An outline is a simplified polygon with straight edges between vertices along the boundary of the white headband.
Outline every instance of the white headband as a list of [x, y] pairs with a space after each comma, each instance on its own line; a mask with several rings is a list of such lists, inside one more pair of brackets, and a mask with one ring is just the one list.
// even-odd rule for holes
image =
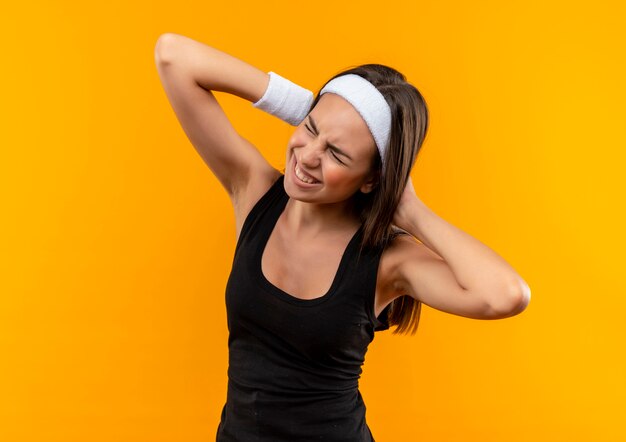
[[349, 102], [360, 114], [366, 123], [375, 140], [381, 159], [384, 172], [385, 158], [385, 154], [388, 144], [391, 126], [391, 111], [387, 102], [384, 97], [374, 85], [364, 78], [355, 74], [346, 74], [333, 79], [324, 86], [320, 92], [320, 96], [325, 93], [334, 93], [341, 96]]

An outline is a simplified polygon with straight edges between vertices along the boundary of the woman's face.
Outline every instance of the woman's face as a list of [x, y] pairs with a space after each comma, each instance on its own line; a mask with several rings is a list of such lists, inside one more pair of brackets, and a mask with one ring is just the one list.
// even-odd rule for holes
[[[315, 107], [295, 130], [288, 142], [285, 173], [285, 186], [289, 194], [306, 201], [338, 202], [350, 198], [357, 190], [366, 193], [372, 190], [375, 182], [370, 171], [374, 158], [378, 153], [374, 139], [366, 123], [356, 109], [344, 98], [333, 93], [325, 93], [320, 98]], [[302, 183], [295, 174], [296, 166], [300, 169], [298, 174], [315, 178], [316, 182], [312, 184]]]

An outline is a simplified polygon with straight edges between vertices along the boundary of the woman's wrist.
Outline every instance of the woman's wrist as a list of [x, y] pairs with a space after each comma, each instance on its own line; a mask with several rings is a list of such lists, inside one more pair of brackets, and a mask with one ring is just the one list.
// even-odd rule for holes
[[309, 112], [312, 103], [314, 99], [313, 92], [279, 75], [272, 71], [268, 72], [270, 78], [265, 92], [261, 98], [252, 104], [256, 108], [260, 109], [294, 126], [299, 125]]

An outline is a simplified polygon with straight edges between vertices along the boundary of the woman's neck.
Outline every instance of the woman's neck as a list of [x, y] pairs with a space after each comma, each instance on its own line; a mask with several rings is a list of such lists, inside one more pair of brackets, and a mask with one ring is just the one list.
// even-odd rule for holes
[[285, 225], [289, 231], [298, 236], [314, 237], [320, 234], [332, 232], [344, 232], [348, 230], [353, 230], [361, 224], [359, 218], [353, 214], [353, 204], [351, 200], [336, 203], [324, 204], [318, 204], [305, 202], [291, 198], [290, 197], [284, 210], [285, 214], [284, 220]]

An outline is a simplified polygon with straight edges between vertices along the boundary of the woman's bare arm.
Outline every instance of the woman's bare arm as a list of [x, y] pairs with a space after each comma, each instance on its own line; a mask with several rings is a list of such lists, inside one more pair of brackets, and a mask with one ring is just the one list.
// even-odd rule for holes
[[224, 52], [179, 34], [167, 33], [160, 36], [155, 47], [155, 60], [159, 76], [169, 101], [185, 133], [194, 147], [233, 199], [240, 193], [244, 193], [251, 179], [255, 174], [276, 175], [276, 170], [265, 159], [254, 145], [237, 133], [211, 91], [219, 91], [233, 94], [252, 102], [258, 101], [266, 91], [269, 81], [268, 74], [245, 62]]

